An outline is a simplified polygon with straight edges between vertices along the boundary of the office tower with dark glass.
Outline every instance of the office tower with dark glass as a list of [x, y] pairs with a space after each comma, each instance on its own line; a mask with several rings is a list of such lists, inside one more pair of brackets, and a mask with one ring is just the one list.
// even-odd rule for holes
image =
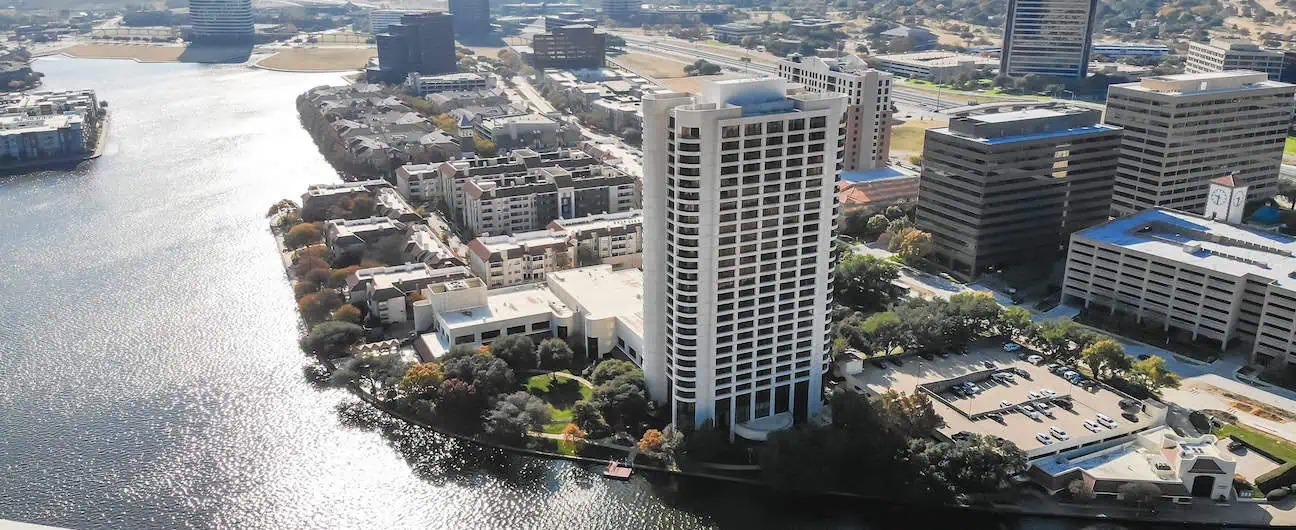
[[192, 0], [189, 4], [189, 17], [192, 28], [192, 37], [195, 42], [222, 42], [241, 41], [252, 42], [254, 35], [254, 21], [251, 0]]
[[926, 133], [916, 221], [917, 227], [932, 234], [935, 263], [968, 280], [984, 272], [1022, 263], [1046, 263], [1061, 254], [1068, 236], [1075, 231], [1108, 220], [1121, 128], [1099, 123], [1101, 111], [1071, 107], [1053, 107], [1011, 112], [992, 112], [952, 118], [947, 128], [929, 129]]
[[745, 439], [763, 440], [768, 432], [814, 416], [822, 408], [822, 381], [830, 361], [830, 311], [833, 305], [833, 260], [830, 253], [836, 234], [837, 200], [834, 188], [842, 151], [846, 97], [832, 92], [788, 95], [784, 79], [728, 79], [703, 83], [699, 97], [684, 93], [649, 94], [644, 97], [644, 372], [651, 396], [660, 403], [670, 403], [670, 415], [677, 424], [699, 425], [708, 420]]
[[462, 39], [467, 40], [486, 36], [491, 33], [490, 0], [449, 0], [448, 8], [450, 13], [454, 18], [455, 33]]
[[1098, 0], [1009, 0], [1004, 33], [1000, 70], [1002, 75], [1021, 76], [1030, 74], [1079, 79], [1086, 77], [1093, 31], [1098, 4]]
[[443, 12], [418, 13], [401, 16], [400, 23], [388, 25], [388, 32], [377, 36], [376, 40], [380, 69], [376, 72], [370, 71], [370, 76], [386, 82], [394, 83], [403, 82], [409, 74], [415, 72], [427, 75], [457, 72], [457, 60], [455, 52], [455, 35], [452, 16]]
[[1137, 83], [1113, 85], [1109, 88], [1105, 123], [1125, 128], [1119, 155], [1119, 168], [1112, 203], [1112, 212], [1120, 217], [1157, 206], [1201, 214], [1207, 203], [1209, 181], [1230, 175], [1237, 183], [1248, 187], [1248, 202], [1270, 198], [1277, 192], [1279, 172], [1296, 94], [1296, 85], [1269, 80], [1265, 73], [1250, 71], [1228, 71], [1148, 77]]

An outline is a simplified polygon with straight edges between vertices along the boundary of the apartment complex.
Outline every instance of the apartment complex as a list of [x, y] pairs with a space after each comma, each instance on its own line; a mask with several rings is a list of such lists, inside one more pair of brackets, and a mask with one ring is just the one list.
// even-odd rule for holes
[[1082, 79], [1086, 77], [1095, 19], [1098, 9], [1098, 0], [1009, 0], [1005, 25], [1000, 67], [1001, 75], [1020, 76], [1033, 74], [1065, 78]]
[[600, 68], [605, 67], [606, 42], [607, 34], [595, 31], [594, 27], [586, 24], [578, 24], [554, 28], [550, 32], [533, 35], [530, 60], [533, 67], [540, 71], [549, 68], [571, 69]]
[[845, 151], [841, 169], [848, 171], [866, 170], [884, 167], [889, 153], [890, 121], [892, 74], [872, 69], [858, 56], [853, 55], [837, 58], [804, 57], [794, 54], [778, 62], [779, 76], [794, 83], [798, 83], [815, 92], [839, 93], [847, 96]]
[[1201, 213], [1206, 203], [1209, 180], [1230, 175], [1241, 184], [1249, 187], [1249, 200], [1269, 198], [1276, 192], [1278, 174], [1296, 93], [1296, 86], [1268, 80], [1264, 73], [1240, 71], [1187, 74], [1149, 77], [1134, 83], [1110, 86], [1105, 122], [1125, 129], [1120, 148], [1120, 162], [1112, 203], [1112, 212], [1119, 216], [1157, 207]]
[[0, 96], [0, 157], [17, 162], [47, 159], [78, 159], [89, 155], [95, 149], [103, 113], [94, 90], [69, 90], [20, 93]]
[[614, 20], [626, 20], [639, 15], [641, 8], [641, 4], [640, 0], [601, 0], [601, 10], [603, 15]]
[[355, 305], [365, 304], [372, 315], [385, 324], [404, 322], [412, 319], [412, 296], [427, 286], [435, 283], [472, 278], [469, 270], [462, 266], [435, 268], [423, 263], [413, 263], [397, 266], [362, 269], [354, 272], [347, 278], [346, 291], [348, 303]]
[[561, 167], [577, 174], [599, 165], [598, 161], [581, 151], [564, 149], [540, 153], [529, 149], [517, 149], [506, 154], [494, 157], [475, 157], [449, 161], [438, 165], [435, 173], [429, 172], [425, 166], [412, 166], [406, 170], [397, 172], [397, 189], [405, 193], [406, 188], [412, 201], [417, 195], [424, 201], [443, 201], [455, 221], [464, 222], [465, 197], [464, 192], [467, 181], [490, 181], [499, 182], [522, 179], [535, 170], [546, 167]]
[[614, 213], [627, 211], [637, 206], [636, 183], [633, 177], [608, 166], [592, 166], [575, 172], [559, 167], [550, 166], [536, 169], [521, 177], [487, 180], [469, 180], [464, 185], [464, 225], [468, 233], [486, 235], [508, 234], [542, 229], [552, 220], [577, 217], [600, 213]]
[[1185, 65], [1185, 73], [1205, 73], [1240, 70], [1256, 71], [1265, 73], [1270, 81], [1278, 81], [1282, 78], [1284, 63], [1284, 55], [1282, 51], [1265, 49], [1254, 43], [1221, 39], [1214, 39], [1209, 43], [1190, 42]]
[[412, 73], [431, 75], [457, 72], [457, 60], [455, 52], [455, 35], [452, 16], [443, 12], [429, 12], [417, 14], [404, 14], [399, 23], [388, 25], [387, 32], [376, 36], [376, 42], [379, 62], [378, 69], [368, 71], [371, 81], [383, 81], [391, 83], [401, 83]]
[[189, 19], [192, 26], [192, 39], [197, 42], [252, 42], [254, 35], [254, 19], [251, 0], [191, 0], [189, 4]]
[[1062, 106], [1000, 113], [992, 112], [951, 118], [949, 127], [927, 130], [916, 218], [917, 227], [932, 234], [934, 261], [962, 278], [970, 279], [986, 271], [1022, 262], [1041, 262], [1061, 253], [1070, 233], [1107, 220], [1121, 134], [1120, 128], [1099, 123], [1100, 111]]
[[554, 220], [543, 230], [505, 235], [480, 237], [470, 242], [469, 266], [472, 272], [492, 288], [540, 281], [546, 273], [569, 268], [606, 264], [616, 269], [637, 268], [642, 262], [642, 213], [636, 210], [612, 214], [599, 214], [570, 219]]
[[454, 18], [454, 33], [467, 40], [479, 39], [488, 36], [491, 32], [490, 0], [449, 0], [448, 5], [449, 12]]
[[683, 424], [712, 420], [744, 438], [761, 440], [770, 432], [819, 413], [822, 405], [821, 382], [829, 363], [830, 334], [828, 314], [833, 302], [831, 247], [836, 234], [837, 205], [834, 188], [845, 132], [846, 97], [838, 94], [807, 93], [791, 95], [783, 78], [706, 81], [697, 97], [686, 93], [649, 94], [644, 97], [644, 371], [651, 398], [669, 403], [673, 421]]
[[1210, 339], [1224, 348], [1241, 347], [1250, 349], [1252, 362], [1267, 364], [1271, 362], [1296, 363], [1296, 260], [1296, 238], [1255, 230], [1180, 211], [1159, 208], [1146, 210], [1072, 235], [1063, 288], [1064, 301], [1080, 304], [1092, 311], [1108, 311], [1162, 327], [1165, 331], [1188, 334], [1194, 339]]
[[435, 93], [480, 90], [495, 88], [497, 79], [494, 75], [488, 74], [466, 73], [456, 73], [431, 76], [410, 74], [406, 81], [406, 87], [420, 97]]

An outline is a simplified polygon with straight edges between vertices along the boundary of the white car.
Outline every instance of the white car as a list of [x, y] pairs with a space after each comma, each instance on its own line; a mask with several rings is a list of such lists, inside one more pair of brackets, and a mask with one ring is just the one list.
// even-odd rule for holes
[[1050, 433], [1055, 437], [1059, 439], [1064, 441], [1069, 439], [1069, 435], [1065, 431], [1055, 426], [1050, 426]]
[[1052, 438], [1048, 435], [1043, 433], [1036, 433], [1036, 439], [1044, 445], [1051, 445], [1053, 442]]
[[1041, 394], [1048, 397], [1053, 397], [1057, 395], [1057, 393], [1056, 392], [1052, 390], [1047, 388], [1044, 388], [1039, 390], [1040, 394]]
[[1091, 420], [1086, 420], [1082, 423], [1084, 427], [1092, 432], [1098, 432], [1102, 429], [1098, 424]]
[[1118, 425], [1116, 421], [1109, 417], [1100, 413], [1096, 415], [1098, 423], [1111, 429], [1115, 429]]
[[1014, 342], [1008, 342], [1003, 345], [1003, 351], [1008, 352], [1014, 352], [1019, 350], [1023, 347], [1021, 345]]
[[1031, 355], [1026, 358], [1026, 361], [1032, 364], [1039, 365], [1043, 360], [1042, 356], [1036, 355]]
[[1027, 398], [1031, 400], [1033, 400], [1041, 398], [1043, 396], [1039, 393], [1034, 391], [1032, 391], [1027, 394]]
[[1020, 404], [1018, 408], [1024, 412], [1030, 412], [1035, 410], [1035, 408], [1032, 404], [1028, 403]]
[[1008, 408], [1012, 406], [1012, 403], [1009, 402], [1005, 400], [1002, 400], [999, 404], [1001, 408]]
[[1037, 409], [1041, 411], [1048, 411], [1051, 407], [1047, 402], [1041, 401], [1034, 404]]
[[1037, 420], [1037, 421], [1041, 419], [1041, 416], [1039, 412], [1031, 411], [1029, 411], [1025, 413], [1026, 416], [1033, 420]]

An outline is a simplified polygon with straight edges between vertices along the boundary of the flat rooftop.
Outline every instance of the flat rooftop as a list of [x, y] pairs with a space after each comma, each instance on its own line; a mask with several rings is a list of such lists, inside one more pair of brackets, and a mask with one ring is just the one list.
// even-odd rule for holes
[[550, 285], [558, 285], [575, 299], [582, 313], [590, 320], [595, 320], [626, 315], [637, 315], [637, 320], [642, 321], [644, 284], [642, 271], [635, 268], [613, 271], [611, 265], [603, 265], [548, 273], [546, 278]]
[[[921, 384], [936, 392], [941, 399], [932, 399], [933, 406], [946, 423], [939, 431], [948, 436], [964, 431], [994, 436], [1013, 442], [1031, 458], [1076, 447], [1082, 444], [1118, 437], [1157, 424], [1158, 420], [1146, 412], [1128, 413], [1119, 406], [1123, 396], [1101, 385], [1091, 390], [1085, 390], [1048, 371], [1045, 366], [1037, 366], [1018, 359], [1017, 353], [1034, 353], [1025, 348], [1016, 353], [1004, 353], [1000, 342], [987, 340], [976, 343], [966, 355], [954, 354], [929, 361], [916, 356], [904, 357], [902, 367], [887, 363], [885, 368], [879, 368], [865, 360], [861, 373], [846, 375], [846, 388], [875, 395], [892, 389], [912, 394]], [[1069, 410], [1053, 405], [1048, 409], [1052, 416], [1043, 415], [1038, 419], [1032, 419], [1015, 409], [1022, 402], [1039, 402], [1027, 395], [1047, 388], [1058, 394], [1054, 399], [1069, 397], [1073, 409]], [[953, 380], [966, 376], [984, 390], [970, 397], [957, 395], [949, 390]], [[1085, 420], [1094, 420], [1099, 412], [1117, 421], [1115, 429], [1099, 426], [1097, 433], [1084, 427]], [[1026, 371], [1031, 377], [1015, 376], [1012, 382], [996, 382], [990, 374], [1009, 368], [1019, 368]], [[1064, 441], [1053, 438], [1051, 444], [1045, 445], [1036, 439], [1036, 433], [1048, 434], [1053, 425], [1065, 432], [1069, 439]], [[1000, 401], [1011, 404], [1003, 415], [1003, 423], [979, 416], [987, 412], [1005, 410]], [[984, 365], [987, 360], [994, 365], [993, 370]]]
[[841, 171], [841, 177], [844, 182], [857, 183], [871, 182], [896, 178], [916, 178], [919, 176], [915, 173], [890, 166], [886, 166], [881, 168], [865, 170]]
[[1146, 77], [1138, 82], [1112, 85], [1112, 89], [1176, 95], [1189, 95], [1277, 88], [1291, 88], [1296, 86], [1291, 84], [1268, 80], [1266, 73], [1246, 70], [1233, 70], [1229, 71], [1179, 74]]
[[1207, 219], [1198, 215], [1167, 209], [1153, 209], [1115, 220], [1076, 233], [1074, 237], [1102, 242], [1167, 260], [1192, 265], [1236, 277], [1251, 274], [1270, 279], [1287, 289], [1296, 289], [1296, 238], [1257, 230]]
[[465, 309], [442, 312], [441, 317], [447, 328], [452, 330], [492, 322], [503, 321], [523, 317], [547, 314], [556, 314], [560, 316], [567, 316], [571, 314], [570, 309], [547, 289], [541, 285], [530, 285], [520, 288], [508, 288], [487, 291], [487, 305]]

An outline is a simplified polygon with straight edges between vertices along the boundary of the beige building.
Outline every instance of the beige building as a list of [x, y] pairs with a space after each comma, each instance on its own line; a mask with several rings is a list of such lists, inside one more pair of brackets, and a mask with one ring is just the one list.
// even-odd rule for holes
[[1097, 310], [1121, 313], [1166, 330], [1190, 334], [1193, 339], [1208, 339], [1225, 347], [1250, 348], [1252, 360], [1265, 364], [1275, 361], [1296, 364], [1296, 258], [1296, 238], [1254, 230], [1175, 210], [1149, 209], [1072, 235], [1063, 287], [1063, 300]]
[[842, 169], [846, 171], [866, 170], [884, 167], [889, 155], [892, 74], [872, 69], [858, 56], [850, 55], [840, 58], [803, 57], [795, 54], [777, 63], [780, 76], [794, 83], [798, 83], [815, 92], [836, 92], [847, 96], [845, 153]]
[[1156, 206], [1200, 213], [1206, 204], [1209, 180], [1232, 174], [1239, 184], [1249, 187], [1251, 201], [1268, 198], [1276, 193], [1278, 174], [1296, 93], [1294, 85], [1269, 80], [1260, 72], [1240, 71], [1172, 75], [1144, 78], [1140, 82], [1110, 86], [1105, 122], [1125, 128], [1121, 143], [1119, 168], [1112, 203], [1113, 214], [1126, 215]]
[[469, 265], [474, 274], [485, 281], [490, 288], [542, 281], [547, 273], [570, 268], [607, 264], [617, 269], [636, 268], [642, 263], [642, 213], [636, 210], [611, 214], [599, 214], [576, 218], [554, 220], [543, 230], [506, 235], [479, 237], [469, 243]]
[[1280, 79], [1283, 71], [1284, 55], [1281, 51], [1263, 49], [1254, 43], [1221, 39], [1213, 39], [1209, 44], [1190, 42], [1185, 67], [1186, 73], [1203, 73], [1240, 70], [1248, 70], [1266, 73], [1269, 79], [1275, 81]]

